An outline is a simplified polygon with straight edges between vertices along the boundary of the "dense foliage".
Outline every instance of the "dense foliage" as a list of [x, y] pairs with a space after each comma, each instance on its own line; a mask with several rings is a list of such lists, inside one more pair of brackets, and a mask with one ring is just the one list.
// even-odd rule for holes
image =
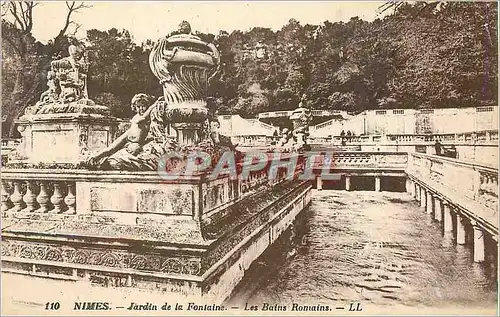
[[[369, 23], [354, 16], [348, 23], [326, 21], [320, 25], [302, 25], [293, 18], [278, 31], [257, 27], [249, 31], [220, 32], [217, 36], [198, 34], [206, 39], [215, 39], [222, 56], [222, 75], [211, 84], [210, 93], [218, 101], [220, 114], [237, 113], [245, 117], [254, 116], [257, 112], [294, 109], [305, 92], [308, 105], [315, 109], [337, 109], [359, 112], [366, 109], [395, 108], [461, 107], [497, 103], [498, 54], [497, 3], [489, 2], [417, 2], [410, 4], [398, 3], [393, 13]], [[114, 115], [121, 117], [130, 117], [130, 99], [138, 91], [160, 96], [161, 88], [149, 69], [147, 57], [154, 42], [148, 41], [139, 45], [134, 43], [128, 31], [112, 29], [107, 31], [91, 30], [87, 31], [87, 42], [90, 65], [89, 74], [89, 93], [91, 98], [111, 108]], [[15, 53], [7, 42], [2, 48], [4, 59], [2, 66], [3, 80], [2, 109], [24, 107], [26, 103], [34, 103], [34, 99], [11, 102], [15, 75], [19, 70]], [[44, 76], [48, 55], [60, 50], [48, 50], [28, 33], [30, 54], [25, 54], [29, 61], [24, 63], [25, 76], [32, 79]], [[5, 27], [2, 20], [2, 36], [6, 32], [17, 32], [11, 25]], [[46, 88], [43, 82], [35, 86], [37, 96]]]
[[[302, 93], [306, 93], [309, 105], [316, 109], [339, 109], [357, 112], [367, 109], [393, 107], [406, 108], [453, 107], [473, 106], [485, 103], [496, 103], [497, 95], [498, 58], [497, 43], [497, 3], [447, 2], [446, 4], [417, 2], [398, 6], [394, 14], [370, 23], [353, 17], [348, 23], [335, 23], [325, 22], [320, 27], [312, 25], [302, 26], [293, 19], [278, 32], [257, 28], [245, 33], [235, 32], [218, 40], [224, 59], [224, 73], [219, 83], [214, 84], [214, 92], [222, 99], [223, 111], [229, 113], [237, 112], [243, 115], [252, 115], [261, 111], [295, 108]], [[266, 45], [267, 56], [263, 58], [254, 57], [260, 40]]]

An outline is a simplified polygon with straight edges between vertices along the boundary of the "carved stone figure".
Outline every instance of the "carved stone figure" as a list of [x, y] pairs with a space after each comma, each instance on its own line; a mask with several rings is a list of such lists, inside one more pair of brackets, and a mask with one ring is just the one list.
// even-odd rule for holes
[[293, 147], [295, 150], [306, 149], [308, 148], [307, 141], [309, 134], [309, 126], [312, 120], [312, 114], [310, 110], [305, 103], [306, 97], [305, 93], [302, 97], [298, 108], [293, 111], [290, 118], [293, 124], [293, 129], [292, 133], [294, 141], [294, 145]]
[[230, 137], [223, 135], [219, 133], [220, 127], [220, 122], [216, 119], [214, 119], [209, 121], [210, 125], [210, 129], [209, 134], [211, 140], [213, 141], [214, 145], [219, 146], [226, 147], [230, 150], [232, 151], [236, 151], [236, 146], [237, 148], [238, 144], [233, 144]]
[[106, 106], [96, 105], [92, 100], [88, 99], [87, 84], [87, 77], [88, 65], [83, 47], [78, 45], [70, 45], [68, 49], [69, 56], [51, 61], [51, 69], [47, 75], [47, 80], [48, 90], [43, 93], [37, 103], [33, 106], [27, 108], [24, 114], [29, 115], [65, 113], [79, 113], [103, 115], [109, 115], [110, 111]]
[[98, 154], [90, 158], [86, 163], [90, 166], [97, 167], [101, 169], [136, 170], [156, 170], [160, 156], [175, 148], [175, 143], [165, 135], [164, 128], [165, 124], [163, 121], [161, 113], [164, 108], [164, 101], [162, 96], [150, 106], [151, 97], [145, 94], [141, 93], [135, 95], [132, 100], [131, 105], [136, 114], [131, 120], [129, 129], [115, 140], [110, 146]]
[[87, 76], [88, 64], [85, 59], [84, 49], [80, 46], [70, 45], [68, 49], [69, 56], [61, 59], [57, 60], [51, 62], [51, 68], [55, 73], [60, 85], [61, 92], [59, 97], [59, 101], [66, 103], [88, 98], [87, 87]]
[[47, 74], [47, 83], [48, 89], [44, 92], [42, 93], [40, 98], [40, 102], [45, 103], [51, 103], [56, 102], [59, 96], [60, 90], [59, 82], [54, 71], [49, 71]]
[[[207, 88], [209, 82], [217, 72], [220, 63], [218, 51], [213, 44], [203, 42], [199, 37], [190, 34], [191, 30], [189, 23], [183, 21], [178, 30], [171, 35], [159, 40], [150, 53], [150, 65], [151, 69], [163, 87], [163, 96], [150, 106], [151, 99], [146, 94], [136, 94], [132, 100], [132, 107], [136, 114], [131, 121], [130, 128], [103, 151], [87, 160], [87, 165], [103, 169], [136, 170], [157, 170], [161, 156], [170, 151], [183, 152], [187, 154], [191, 151], [196, 150], [211, 154], [214, 159], [223, 151], [236, 149], [229, 138], [219, 134], [218, 129], [219, 124], [216, 118], [216, 104], [211, 99], [207, 100]], [[168, 126], [172, 126], [177, 132], [177, 141], [172, 140], [166, 130]]]
[[292, 134], [290, 130], [286, 128], [284, 128], [281, 133], [281, 137], [278, 143], [278, 147], [285, 149], [290, 146], [289, 144], [292, 139]]
[[44, 105], [57, 103], [59, 99], [59, 95], [61, 91], [60, 87], [59, 82], [54, 71], [49, 71], [47, 74], [47, 83], [48, 89], [42, 93], [38, 102], [33, 106], [26, 108], [25, 113], [29, 115], [39, 113], [44, 106]]

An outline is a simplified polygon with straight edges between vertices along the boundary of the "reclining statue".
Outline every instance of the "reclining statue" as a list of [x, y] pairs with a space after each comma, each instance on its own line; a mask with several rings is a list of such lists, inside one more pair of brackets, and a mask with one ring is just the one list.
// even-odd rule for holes
[[151, 97], [143, 93], [134, 95], [130, 106], [137, 114], [131, 119], [130, 128], [120, 136], [109, 146], [101, 152], [87, 160], [87, 165], [101, 169], [126, 170], [156, 170], [159, 158], [169, 150], [175, 149], [175, 141], [166, 136], [164, 130], [165, 125], [162, 117], [163, 109], [165, 105], [163, 97], [157, 98], [159, 99], [150, 106]]

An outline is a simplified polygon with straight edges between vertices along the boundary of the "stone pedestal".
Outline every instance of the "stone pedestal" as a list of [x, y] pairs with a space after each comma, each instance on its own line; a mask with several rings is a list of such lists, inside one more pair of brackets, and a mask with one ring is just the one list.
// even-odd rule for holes
[[74, 164], [86, 159], [91, 154], [93, 154], [107, 147], [113, 140], [118, 125], [121, 121], [115, 118], [103, 115], [78, 113], [74, 114], [66, 114], [53, 113], [47, 114], [25, 115], [16, 122], [18, 129], [22, 135], [22, 142], [16, 150], [17, 156], [8, 159], [11, 162], [21, 162], [35, 164], [41, 163], [48, 164], [57, 163], [61, 164], [70, 163]]
[[317, 176], [316, 178], [317, 184], [317, 190], [322, 190], [322, 181], [321, 176]]
[[466, 242], [466, 231], [463, 217], [459, 214], [457, 212], [456, 216], [457, 230], [457, 244], [462, 245], [464, 245]]
[[380, 192], [381, 190], [381, 179], [378, 175], [376, 178], [375, 176], [375, 190], [376, 192]]
[[346, 176], [345, 181], [345, 189], [346, 191], [350, 191], [351, 189], [351, 178], [350, 176]]
[[426, 192], [424, 188], [422, 186], [420, 189], [420, 196], [419, 194], [420, 202], [420, 206], [421, 208], [425, 208], [426, 204]]
[[450, 205], [447, 203], [443, 203], [444, 215], [444, 231], [447, 232], [452, 232], [453, 230], [453, 223]]
[[484, 262], [485, 258], [485, 250], [484, 237], [484, 233], [482, 229], [474, 222], [473, 224], [474, 236], [474, 262]]
[[427, 203], [426, 210], [427, 214], [432, 214], [433, 212], [434, 202], [434, 198], [429, 190], [427, 193]]

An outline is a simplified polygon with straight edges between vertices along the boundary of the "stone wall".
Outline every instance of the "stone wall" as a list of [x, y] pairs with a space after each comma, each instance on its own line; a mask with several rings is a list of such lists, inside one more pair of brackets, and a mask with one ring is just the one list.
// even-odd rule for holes
[[382, 109], [366, 111], [358, 115], [343, 121], [339, 121], [331, 120], [317, 125], [311, 128], [311, 135], [317, 137], [326, 137], [329, 135], [339, 135], [341, 130], [345, 131], [350, 130], [358, 135], [363, 134], [426, 134], [449, 133], [460, 133], [498, 129], [498, 106], [487, 106], [485, 107], [453, 108], [429, 109]]

